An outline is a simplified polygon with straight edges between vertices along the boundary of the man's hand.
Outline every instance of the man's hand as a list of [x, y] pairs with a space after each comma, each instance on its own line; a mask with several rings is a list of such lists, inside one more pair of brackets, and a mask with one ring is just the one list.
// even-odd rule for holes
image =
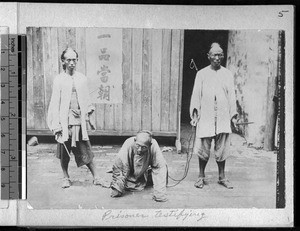
[[86, 117], [86, 122], [89, 122], [90, 121], [90, 117], [94, 111], [94, 109], [90, 109], [86, 114], [85, 119]]
[[60, 127], [54, 130], [53, 131], [54, 135], [56, 135], [60, 133], [62, 133], [62, 128]]
[[112, 187], [111, 196], [111, 197], [115, 198], [113, 197], [120, 197], [122, 195], [121, 192], [120, 192], [117, 190], [113, 188]]
[[199, 120], [199, 117], [194, 116], [190, 123], [192, 126], [196, 126]]
[[192, 126], [196, 126], [200, 118], [198, 115], [198, 111], [195, 109], [193, 110], [192, 119], [190, 123]]
[[56, 131], [55, 134], [56, 135], [62, 135], [62, 130], [58, 130], [60, 131]]
[[54, 131], [55, 136], [55, 140], [60, 143], [62, 143], [62, 138], [61, 140], [62, 136], [62, 129], [58, 129]]
[[237, 129], [237, 125], [238, 119], [236, 114], [235, 116], [233, 116], [231, 120], [232, 126], [236, 129]]
[[87, 113], [89, 115], [91, 115], [94, 111], [94, 109], [90, 109]]

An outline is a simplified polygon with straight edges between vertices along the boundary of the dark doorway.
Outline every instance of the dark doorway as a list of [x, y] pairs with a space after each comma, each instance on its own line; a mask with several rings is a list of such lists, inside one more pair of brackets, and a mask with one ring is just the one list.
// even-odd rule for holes
[[182, 99], [181, 120], [182, 123], [189, 123], [190, 119], [189, 110], [190, 100], [193, 88], [195, 77], [197, 73], [195, 69], [191, 69], [190, 66], [191, 59], [193, 59], [198, 69], [199, 70], [209, 65], [209, 61], [207, 57], [207, 54], [210, 48], [211, 43], [216, 42], [220, 44], [224, 51], [224, 57], [222, 65], [225, 66], [227, 57], [228, 35], [228, 30], [185, 30], [184, 37], [184, 51], [183, 74]]

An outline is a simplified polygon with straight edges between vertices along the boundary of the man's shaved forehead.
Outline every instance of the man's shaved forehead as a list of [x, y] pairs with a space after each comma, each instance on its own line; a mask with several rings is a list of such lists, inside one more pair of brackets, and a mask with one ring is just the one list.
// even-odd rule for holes
[[76, 50], [72, 49], [74, 48], [69, 47], [67, 48], [62, 52], [61, 57], [62, 62], [65, 58], [66, 53], [67, 53], [71, 54], [68, 52], [72, 52], [70, 53], [74, 52], [76, 54], [76, 58], [78, 58], [78, 52], [77, 54]]
[[211, 49], [210, 47], [209, 53], [215, 52], [219, 52], [217, 53], [222, 52], [223, 52], [223, 50], [220, 45], [219, 43], [212, 43], [211, 45]]
[[136, 136], [136, 141], [147, 146], [149, 146], [151, 142], [151, 135], [147, 133], [141, 132], [143, 133], [138, 133]]
[[77, 53], [73, 50], [75, 49], [69, 48], [68, 48], [65, 53], [64, 56], [67, 56], [71, 54], [75, 54], [77, 57]]

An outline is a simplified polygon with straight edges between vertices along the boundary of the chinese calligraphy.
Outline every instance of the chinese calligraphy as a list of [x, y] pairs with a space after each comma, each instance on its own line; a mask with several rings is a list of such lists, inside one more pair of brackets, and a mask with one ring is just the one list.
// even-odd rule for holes
[[100, 75], [100, 78], [101, 82], [106, 83], [108, 80], [108, 76], [107, 74], [111, 73], [110, 68], [109, 70], [108, 66], [104, 65], [99, 68], [101, 69], [97, 71], [97, 75]]
[[100, 62], [102, 60], [109, 61], [110, 55], [108, 54], [106, 54], [107, 48], [102, 48], [101, 50], [100, 48], [101, 54], [99, 57]]
[[[100, 53], [98, 56], [100, 64], [100, 70], [97, 71], [97, 75], [99, 76], [100, 80], [100, 85], [98, 88], [98, 94], [97, 98], [101, 100], [110, 101], [111, 97], [110, 98], [111, 91], [111, 87], [109, 84], [109, 75], [111, 72], [110, 68], [109, 67], [111, 55], [108, 53], [108, 49], [107, 47], [103, 47], [101, 48], [100, 49]], [[110, 34], [102, 34], [104, 35], [100, 35], [96, 38], [100, 39], [103, 38], [111, 38]]]
[[98, 95], [98, 97], [97, 98], [101, 100], [105, 100], [110, 101], [110, 86], [104, 86], [102, 83], [99, 88]]
[[123, 56], [122, 47], [122, 29], [102, 28], [86, 28], [86, 51], [87, 55], [86, 68], [86, 73], [89, 78], [90, 97], [93, 103], [100, 104], [114, 104], [122, 102], [123, 89], [122, 88], [122, 60]]
[[96, 37], [99, 39], [104, 38], [111, 38], [111, 35], [109, 34], [103, 34]]

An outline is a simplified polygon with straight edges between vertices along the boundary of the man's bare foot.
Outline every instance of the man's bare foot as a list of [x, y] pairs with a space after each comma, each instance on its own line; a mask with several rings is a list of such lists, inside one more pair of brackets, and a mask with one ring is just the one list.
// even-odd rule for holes
[[197, 188], [203, 188], [205, 184], [206, 186], [207, 182], [206, 182], [204, 177], [199, 177], [195, 183], [194, 186]]
[[62, 181], [62, 188], [69, 188], [71, 186], [71, 182], [69, 178], [64, 177]]
[[110, 183], [100, 178], [96, 178], [93, 180], [93, 184], [95, 185], [99, 185], [106, 188], [110, 188]]
[[231, 183], [228, 179], [221, 179], [223, 180], [219, 180], [218, 183], [223, 186], [229, 189], [233, 189], [233, 185]]

